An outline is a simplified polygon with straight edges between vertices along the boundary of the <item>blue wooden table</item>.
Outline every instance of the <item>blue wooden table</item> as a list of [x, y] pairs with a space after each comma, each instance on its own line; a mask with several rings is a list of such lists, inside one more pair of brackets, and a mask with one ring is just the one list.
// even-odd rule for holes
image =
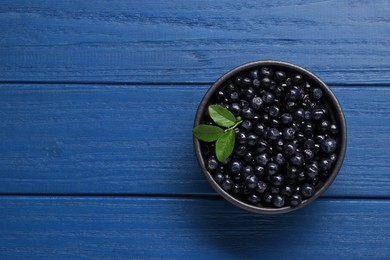
[[[390, 259], [390, 4], [389, 0], [313, 1], [241, 1], [233, 0], [211, 1], [47, 1], [43, 0], [27, 1], [3, 0], [0, 9], [0, 259], [115, 258], [158, 258], [181, 259], [193, 258], [290, 259]], [[241, 210], [226, 202], [213, 191], [200, 171], [193, 152], [191, 131], [196, 108], [210, 85], [226, 71], [243, 63], [260, 59], [275, 59], [295, 63], [315, 72], [329, 85], [337, 96], [345, 112], [348, 128], [348, 150], [342, 170], [330, 189], [313, 204], [289, 214], [274, 216], [263, 216]]]

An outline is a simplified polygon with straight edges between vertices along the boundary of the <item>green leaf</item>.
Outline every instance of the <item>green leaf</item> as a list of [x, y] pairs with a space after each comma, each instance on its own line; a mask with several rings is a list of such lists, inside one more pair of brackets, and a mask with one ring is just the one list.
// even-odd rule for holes
[[192, 130], [193, 134], [200, 140], [208, 142], [213, 142], [217, 140], [223, 133], [223, 129], [217, 126], [211, 125], [200, 124]]
[[216, 154], [217, 158], [220, 162], [224, 162], [232, 153], [235, 145], [235, 133], [233, 129], [231, 129], [220, 136], [216, 142]]
[[225, 108], [220, 105], [212, 105], [208, 107], [208, 111], [213, 121], [217, 124], [224, 127], [229, 127], [233, 126], [236, 122], [236, 118], [234, 116], [229, 110]]

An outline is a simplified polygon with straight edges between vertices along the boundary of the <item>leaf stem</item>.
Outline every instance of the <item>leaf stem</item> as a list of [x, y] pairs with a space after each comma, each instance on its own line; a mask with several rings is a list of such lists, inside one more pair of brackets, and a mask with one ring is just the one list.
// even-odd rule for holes
[[232, 126], [224, 130], [224, 132], [230, 131], [231, 130], [235, 128], [243, 122], [243, 120], [240, 120], [237, 122]]

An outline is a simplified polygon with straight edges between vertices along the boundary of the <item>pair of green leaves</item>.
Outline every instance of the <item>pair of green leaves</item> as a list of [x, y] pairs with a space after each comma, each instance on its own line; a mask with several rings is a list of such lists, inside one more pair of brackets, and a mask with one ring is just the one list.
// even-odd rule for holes
[[[241, 118], [237, 118], [227, 109], [219, 105], [211, 105], [208, 107], [208, 111], [211, 118], [218, 126], [212, 125], [201, 124], [195, 127], [192, 131], [196, 138], [203, 141], [208, 142], [212, 142], [216, 141], [215, 150], [216, 155], [218, 160], [221, 162], [225, 161], [232, 153], [235, 145], [235, 135], [234, 128], [241, 124], [242, 122]], [[222, 127], [226, 129], [220, 128]]]

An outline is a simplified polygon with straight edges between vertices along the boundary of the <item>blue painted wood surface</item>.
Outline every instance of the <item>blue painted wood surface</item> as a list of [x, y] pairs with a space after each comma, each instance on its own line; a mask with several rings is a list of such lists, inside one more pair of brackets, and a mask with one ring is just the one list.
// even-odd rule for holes
[[240, 259], [290, 259], [294, 257], [301, 259], [370, 259], [384, 258], [390, 254], [389, 239], [390, 219], [388, 213], [390, 209], [390, 202], [386, 200], [359, 200], [321, 199], [303, 209], [288, 214], [275, 216], [259, 216], [253, 213], [247, 213], [233, 206], [221, 199], [164, 198], [130, 197], [11, 197], [5, 196], [0, 200], [0, 226], [1, 230], [0, 243], [0, 251], [3, 257], [18, 258], [59, 258], [124, 258], [213, 259], [217, 258]]
[[[233, 0], [211, 1], [67, 1], [23, 1], [3, 0], [0, 6], [0, 259], [95, 258], [198, 258], [256, 259], [261, 258], [390, 259], [390, 25], [390, 4], [388, 0], [368, 1], [237, 1]], [[228, 70], [242, 63], [258, 59], [276, 59], [290, 61], [312, 70], [328, 83], [338, 98], [345, 112], [348, 128], [348, 148], [343, 168], [332, 186], [320, 199], [306, 208], [281, 216], [261, 216], [238, 209], [223, 200], [213, 192], [201, 174], [193, 154], [191, 130], [196, 108], [210, 84]]]
[[[0, 193], [65, 193], [116, 194], [120, 193], [133, 194], [214, 194], [201, 173], [194, 156], [191, 132], [195, 111], [208, 86], [76, 85], [43, 85], [3, 84], [0, 88], [2, 92], [0, 99], [0, 132], [3, 144], [0, 148], [2, 173], [0, 177]], [[330, 196], [369, 197], [390, 197], [390, 179], [388, 175], [390, 167], [390, 134], [390, 87], [338, 87], [331, 87], [343, 106], [348, 124], [348, 148], [345, 162], [339, 176], [326, 194]], [[373, 145], [373, 138], [380, 141]]]
[[0, 71], [0, 80], [9, 81], [158, 82], [212, 82], [226, 71], [245, 62], [258, 59], [280, 59], [299, 64], [315, 72], [329, 83], [390, 83], [389, 0], [338, 1], [244, 1], [228, 0], [220, 1], [196, 0], [186, 1], [176, 0], [167, 2], [154, 0], [130, 1], [125, 0], [85, 2], [75, 1], [58, 1], [54, 4], [47, 0], [26, 1], [4, 0], [0, 6]]

